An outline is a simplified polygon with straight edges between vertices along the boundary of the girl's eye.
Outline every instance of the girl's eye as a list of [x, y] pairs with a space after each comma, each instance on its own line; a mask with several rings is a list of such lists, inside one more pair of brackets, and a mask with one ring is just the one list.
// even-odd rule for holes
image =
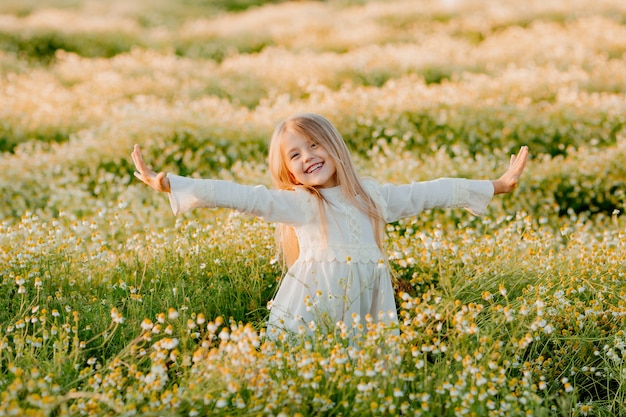
[[290, 158], [291, 159], [293, 160], [294, 159], [298, 156], [299, 156], [299, 153], [295, 153], [291, 155]]
[[316, 143], [312, 143], [311, 146], [311, 148], [317, 148], [318, 144]]

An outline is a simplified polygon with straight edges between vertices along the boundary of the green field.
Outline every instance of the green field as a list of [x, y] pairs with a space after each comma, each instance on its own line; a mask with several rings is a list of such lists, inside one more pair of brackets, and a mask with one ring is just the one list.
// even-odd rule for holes
[[[450, 416], [626, 416], [626, 3], [622, 0], [472, 0], [342, 0], [281, 2], [209, 0], [24, 0], [0, 0], [0, 331], [0, 416], [134, 416], [356, 416], [379, 415]], [[394, 183], [449, 177], [494, 179], [507, 169], [508, 156], [527, 144], [532, 154], [516, 192], [494, 199], [486, 216], [478, 219], [461, 210], [434, 210], [388, 226], [386, 244], [396, 278], [401, 337], [383, 338], [384, 328], [364, 320], [368, 337], [357, 344], [340, 331], [288, 343], [263, 338], [268, 305], [282, 276], [271, 224], [225, 210], [197, 210], [174, 218], [166, 198], [135, 179], [130, 153], [136, 142], [154, 168], [184, 175], [269, 185], [267, 146], [273, 127], [286, 116], [303, 110], [322, 113], [338, 127], [353, 152], [361, 174]]]

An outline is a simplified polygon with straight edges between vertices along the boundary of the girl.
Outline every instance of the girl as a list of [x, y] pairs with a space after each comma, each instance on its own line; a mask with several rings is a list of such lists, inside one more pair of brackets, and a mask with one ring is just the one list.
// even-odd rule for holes
[[305, 113], [292, 116], [281, 122], [272, 135], [269, 151], [269, 168], [276, 191], [260, 186], [248, 186], [226, 181], [188, 178], [151, 170], [143, 161], [139, 147], [135, 145], [132, 155], [139, 179], [156, 190], [168, 193], [171, 206], [175, 215], [197, 207], [226, 207], [278, 223], [278, 235], [288, 269], [270, 306], [267, 335], [275, 339], [282, 331], [302, 333], [321, 327], [322, 331], [332, 331], [338, 322], [355, 324], [368, 316], [375, 321], [393, 325], [398, 322], [391, 277], [382, 245], [385, 224], [436, 207], [463, 207], [475, 215], [483, 214], [493, 195], [513, 191], [524, 168], [528, 155], [528, 148], [523, 146], [517, 156], [512, 155], [507, 172], [495, 181], [442, 178], [438, 180], [401, 185], [379, 184], [358, 175], [342, 136], [328, 120], [317, 114]]

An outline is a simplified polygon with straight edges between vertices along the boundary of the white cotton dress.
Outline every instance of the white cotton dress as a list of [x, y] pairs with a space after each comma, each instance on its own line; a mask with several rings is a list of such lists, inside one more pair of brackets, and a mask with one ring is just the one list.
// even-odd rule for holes
[[[286, 273], [270, 306], [267, 334], [272, 337], [283, 331], [305, 333], [318, 329], [324, 332], [332, 331], [339, 321], [350, 327], [358, 320], [365, 321], [368, 317], [377, 322], [397, 323], [397, 313], [392, 282], [385, 255], [376, 243], [370, 218], [348, 202], [340, 187], [319, 189], [325, 200], [324, 204], [326, 227], [324, 232], [317, 197], [303, 189], [289, 190], [270, 190], [263, 186], [249, 186], [221, 180], [195, 179], [169, 174], [171, 189], [169, 199], [174, 214], [179, 214], [193, 208], [204, 207], [223, 207], [259, 217], [271, 222], [282, 223], [293, 226], [298, 238], [301, 254]], [[370, 180], [364, 180], [364, 187], [381, 207], [385, 221], [389, 223], [405, 217], [413, 216], [427, 209], [461, 207], [477, 215], [483, 214], [494, 193], [492, 181], [443, 178], [436, 180], [402, 185], [378, 184]]]

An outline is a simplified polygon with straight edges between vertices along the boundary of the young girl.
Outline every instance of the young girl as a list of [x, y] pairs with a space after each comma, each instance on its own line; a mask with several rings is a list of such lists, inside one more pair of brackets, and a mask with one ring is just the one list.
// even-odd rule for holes
[[189, 178], [152, 171], [143, 161], [139, 147], [135, 145], [132, 155], [139, 179], [156, 190], [168, 193], [171, 206], [175, 215], [196, 207], [225, 207], [278, 223], [280, 242], [288, 269], [270, 306], [267, 335], [274, 338], [283, 331], [302, 333], [318, 328], [330, 332], [339, 321], [349, 325], [369, 316], [376, 322], [397, 323], [396, 307], [390, 272], [383, 249], [384, 225], [404, 217], [413, 216], [429, 208], [463, 207], [475, 215], [483, 214], [493, 195], [510, 192], [514, 189], [526, 163], [529, 149], [523, 146], [517, 156], [512, 155], [507, 172], [495, 181], [442, 178], [438, 180], [401, 185], [379, 184], [358, 175], [342, 136], [330, 122], [321, 115], [306, 113], [291, 116], [279, 124], [272, 135], [269, 151], [269, 167], [276, 190], [269, 190], [263, 186], [248, 186], [226, 181]]

